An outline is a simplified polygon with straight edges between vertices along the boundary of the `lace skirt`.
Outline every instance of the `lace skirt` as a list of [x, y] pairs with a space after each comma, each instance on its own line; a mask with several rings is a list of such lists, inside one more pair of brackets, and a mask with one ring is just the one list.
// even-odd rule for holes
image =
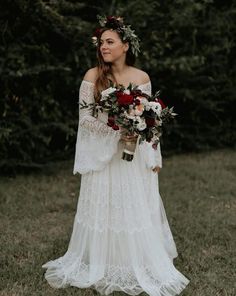
[[136, 295], [144, 291], [151, 296], [171, 296], [180, 294], [190, 281], [173, 266], [173, 258], [178, 256], [176, 248], [159, 192], [158, 175], [145, 167], [140, 154], [139, 146], [137, 146], [133, 162], [128, 162], [121, 159], [123, 147], [120, 142], [118, 151], [109, 164], [103, 170], [89, 173], [82, 175], [80, 193], [72, 233], [67, 252], [62, 257], [45, 263], [42, 267], [46, 269], [45, 277], [50, 285], [55, 288], [63, 288], [69, 286], [75, 286], [81, 288], [89, 287], [95, 289], [103, 295], [107, 295], [114, 291], [122, 291], [131, 295]]

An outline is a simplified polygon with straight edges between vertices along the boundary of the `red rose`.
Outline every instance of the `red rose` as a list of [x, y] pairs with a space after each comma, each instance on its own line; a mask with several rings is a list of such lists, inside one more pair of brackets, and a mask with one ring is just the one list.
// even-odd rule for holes
[[147, 117], [149, 118], [145, 118], [146, 123], [148, 127], [153, 127], [155, 124], [155, 118], [153, 118]]
[[112, 126], [113, 131], [114, 130], [119, 130], [119, 126], [115, 124]]
[[162, 108], [162, 109], [166, 108], [166, 106], [162, 100], [160, 99], [158, 99], [158, 101], [160, 104]]
[[120, 106], [123, 106], [132, 104], [134, 99], [132, 95], [129, 95], [122, 92], [118, 92], [116, 93], [117, 97], [117, 101]]
[[108, 119], [107, 125], [110, 127], [112, 127], [112, 129], [117, 130], [119, 130], [119, 126], [115, 124], [115, 118], [113, 116], [109, 116]]
[[115, 124], [115, 118], [111, 116], [109, 117], [108, 118], [108, 122], [111, 126]]
[[135, 101], [134, 101], [136, 105], [140, 105], [140, 100], [139, 99], [135, 99]]

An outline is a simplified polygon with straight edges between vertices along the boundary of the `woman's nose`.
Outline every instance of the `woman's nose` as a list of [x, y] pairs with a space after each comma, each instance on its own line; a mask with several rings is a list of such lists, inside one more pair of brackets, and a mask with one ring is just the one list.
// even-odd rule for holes
[[101, 50], [108, 48], [106, 47], [108, 46], [104, 43], [103, 43], [100, 48], [101, 48]]

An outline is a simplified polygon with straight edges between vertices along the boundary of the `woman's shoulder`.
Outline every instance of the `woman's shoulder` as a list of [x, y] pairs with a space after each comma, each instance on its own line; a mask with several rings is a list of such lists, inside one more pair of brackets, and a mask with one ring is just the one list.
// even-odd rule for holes
[[96, 67], [92, 68], [91, 68], [88, 70], [87, 71], [84, 76], [83, 80], [89, 81], [90, 82], [95, 83], [98, 76], [98, 68]]
[[150, 81], [150, 77], [149, 77], [148, 73], [147, 73], [144, 71], [140, 69], [135, 67], [131, 67], [132, 75], [132, 76], [134, 75], [136, 79], [135, 79], [138, 85], [139, 84], [144, 84], [149, 82]]

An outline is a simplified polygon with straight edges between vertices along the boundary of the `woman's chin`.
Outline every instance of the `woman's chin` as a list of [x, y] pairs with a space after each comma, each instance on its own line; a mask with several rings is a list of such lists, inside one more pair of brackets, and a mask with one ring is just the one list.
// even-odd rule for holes
[[112, 62], [112, 58], [107, 56], [103, 56], [103, 57], [104, 62], [108, 62], [106, 63], [111, 62]]

